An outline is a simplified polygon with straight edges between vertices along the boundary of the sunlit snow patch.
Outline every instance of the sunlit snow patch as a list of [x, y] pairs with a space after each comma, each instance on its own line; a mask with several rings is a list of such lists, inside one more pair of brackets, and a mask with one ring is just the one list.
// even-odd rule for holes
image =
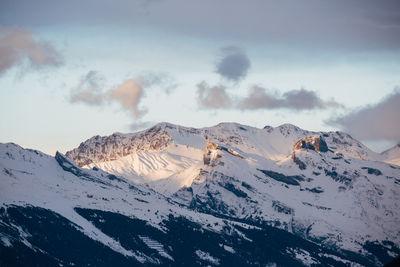
[[322, 257], [331, 258], [335, 260], [336, 261], [341, 262], [347, 265], [354, 267], [361, 267], [362, 265], [352, 262], [348, 260], [346, 260], [334, 255], [323, 253], [319, 253], [318, 256]]
[[161, 256], [171, 260], [174, 261], [174, 260], [164, 249], [163, 245], [157, 241], [150, 238], [146, 236], [143, 236], [139, 235], [139, 237], [148, 247], [157, 251]]
[[195, 252], [196, 254], [200, 259], [208, 262], [215, 265], [219, 265], [220, 264], [220, 260], [216, 258], [211, 256], [208, 252], [205, 252], [200, 250], [196, 250]]
[[4, 236], [1, 236], [0, 238], [0, 242], [6, 247], [12, 247], [12, 244], [8, 238]]
[[224, 250], [225, 250], [233, 254], [235, 253], [235, 251], [232, 247], [225, 245], [223, 245]]
[[287, 253], [291, 254], [291, 256], [301, 262], [305, 265], [307, 266], [311, 266], [315, 264], [320, 264], [320, 262], [311, 256], [309, 252], [305, 250], [297, 248], [287, 248]]

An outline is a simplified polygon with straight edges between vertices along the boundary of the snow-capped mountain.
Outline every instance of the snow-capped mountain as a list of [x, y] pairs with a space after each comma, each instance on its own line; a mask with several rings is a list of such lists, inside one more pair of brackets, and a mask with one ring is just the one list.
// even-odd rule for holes
[[150, 183], [154, 187], [164, 191], [164, 193], [173, 193], [183, 186], [189, 186], [193, 180], [198, 174], [203, 165], [203, 153], [208, 139], [260, 157], [273, 162], [277, 164], [291, 155], [294, 143], [302, 137], [323, 134], [325, 139], [330, 145], [331, 150], [339, 151], [345, 156], [357, 158], [365, 160], [378, 159], [380, 155], [372, 151], [350, 136], [340, 132], [324, 133], [308, 132], [288, 123], [275, 128], [268, 126], [262, 129], [231, 123], [222, 123], [214, 127], [199, 129], [183, 127], [165, 123], [161, 123], [145, 131], [134, 134], [122, 134], [118, 133], [104, 137], [96, 136], [84, 142], [77, 148], [65, 153], [68, 157], [74, 160], [79, 166], [88, 168], [97, 167], [114, 174], [122, 176], [137, 183]]
[[[31, 253], [46, 255], [48, 261], [59, 261], [62, 265], [94, 263], [92, 258], [84, 257], [84, 262], [77, 260], [72, 252], [66, 256], [50, 249], [45, 241], [37, 244], [33, 237], [45, 234], [45, 230], [28, 222], [30, 218], [41, 218], [46, 225], [58, 221], [91, 249], [101, 247], [106, 255], [110, 255], [123, 264], [142, 263], [149, 265], [256, 265], [277, 264], [282, 266], [305, 265], [381, 265], [400, 255], [400, 166], [381, 161], [390, 158], [372, 151], [349, 135], [341, 132], [310, 132], [289, 124], [261, 129], [233, 123], [223, 123], [213, 127], [199, 129], [183, 127], [162, 122], [145, 131], [132, 134], [116, 134], [106, 137], [96, 136], [84, 142], [77, 148], [63, 155], [58, 152], [54, 158], [37, 151], [26, 150], [13, 144], [1, 144], [0, 149], [0, 200], [2, 204], [0, 231], [0, 260], [6, 254], [21, 252], [28, 259], [36, 259]], [[100, 256], [96, 265], [107, 265], [106, 260]], [[16, 260], [10, 255], [9, 262]]]

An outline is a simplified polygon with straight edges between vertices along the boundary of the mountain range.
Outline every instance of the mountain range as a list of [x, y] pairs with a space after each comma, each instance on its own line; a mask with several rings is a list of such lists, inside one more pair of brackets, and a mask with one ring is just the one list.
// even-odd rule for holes
[[345, 132], [311, 132], [287, 123], [278, 127], [265, 126], [261, 129], [235, 123], [222, 123], [212, 127], [197, 129], [165, 123], [160, 123], [142, 132], [126, 134], [118, 133], [108, 136], [95, 136], [83, 142], [76, 148], [63, 154], [58, 152], [54, 157], [10, 143], [0, 145], [0, 266], [53, 266], [91, 265], [100, 266], [119, 265], [216, 266], [381, 266], [400, 256], [400, 145], [379, 154], [372, 151]]

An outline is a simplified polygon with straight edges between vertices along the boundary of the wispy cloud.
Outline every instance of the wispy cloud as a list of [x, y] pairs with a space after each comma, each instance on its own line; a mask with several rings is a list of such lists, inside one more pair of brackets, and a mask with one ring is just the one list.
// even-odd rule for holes
[[251, 64], [250, 60], [243, 50], [237, 47], [233, 46], [230, 46], [221, 48], [221, 55], [217, 62], [216, 67], [216, 72], [223, 77], [229, 80], [236, 82], [246, 77], [249, 69], [250, 69]]
[[70, 90], [69, 97], [69, 101], [72, 103], [81, 103], [92, 106], [101, 106], [108, 104], [115, 103], [119, 105], [121, 109], [132, 114], [134, 118], [139, 119], [143, 117], [147, 113], [146, 109], [140, 106], [142, 100], [145, 96], [145, 90], [154, 86], [158, 86], [167, 94], [177, 86], [171, 83], [172, 79], [166, 74], [148, 73], [135, 77], [126, 79], [121, 83], [111, 88], [105, 89], [105, 77], [98, 72], [91, 70], [79, 80], [79, 84]]
[[162, 86], [163, 91], [168, 94], [172, 93], [178, 86], [178, 84], [174, 78], [172, 76], [165, 72], [144, 72], [139, 74], [139, 76], [143, 78], [147, 83], [149, 87], [154, 85], [158, 85]]
[[331, 119], [327, 121], [328, 124], [339, 127], [355, 136], [355, 137], [365, 141], [383, 140], [399, 142], [400, 140], [400, 88], [396, 88], [393, 93], [387, 96], [379, 102], [375, 104], [362, 107], [342, 116]]
[[136, 77], [138, 78], [129, 79], [123, 82], [122, 84], [115, 88], [110, 90], [107, 94], [107, 98], [112, 101], [119, 103], [122, 109], [129, 111], [133, 114], [135, 118], [141, 118], [146, 112], [146, 110], [139, 107], [140, 102], [144, 94], [144, 88], [148, 85], [147, 81], [140, 77]]
[[204, 81], [197, 85], [198, 104], [200, 108], [209, 109], [227, 109], [232, 107], [232, 102], [229, 96], [226, 91], [226, 87], [221, 85], [211, 87]]
[[10, 28], [0, 27], [0, 74], [4, 73], [11, 68], [20, 64], [27, 63], [27, 67], [35, 69], [52, 66], [57, 66], [61, 65], [63, 61], [61, 56], [59, 53], [49, 42], [37, 40], [37, 35], [27, 30], [16, 27]]
[[103, 87], [104, 77], [99, 74], [98, 72], [94, 71], [89, 71], [86, 75], [82, 77], [79, 83], [75, 88], [71, 90], [70, 97], [70, 102], [72, 103], [81, 102], [90, 105], [102, 105], [104, 101], [105, 97], [103, 91], [102, 93]]

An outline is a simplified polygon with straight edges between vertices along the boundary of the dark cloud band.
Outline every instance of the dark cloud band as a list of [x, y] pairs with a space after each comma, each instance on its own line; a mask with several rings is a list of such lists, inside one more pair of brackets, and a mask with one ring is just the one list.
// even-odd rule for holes
[[361, 49], [392, 49], [396, 50], [400, 48], [400, 13], [398, 12], [400, 5], [398, 0], [377, 1], [367, 0], [346, 0], [326, 1], [322, 0], [308, 1], [304, 0], [294, 1], [283, 0], [279, 1], [270, 0], [258, 1], [225, 0], [215, 1], [211, 0], [195, 1], [180, 0], [160, 1], [150, 1], [142, 0], [128, 1], [124, 0], [106, 1], [91, 0], [83, 1], [72, 0], [66, 1], [39, 0], [35, 1], [23, 0], [1, 0], [0, 17], [3, 23], [7, 25], [42, 26], [75, 23], [79, 25], [97, 23], [97, 25], [116, 25], [123, 28], [130, 28], [145, 25], [160, 30], [174, 32], [179, 32], [185, 35], [213, 37], [217, 36], [222, 39], [250, 40], [257, 43], [267, 44], [271, 43], [297, 45], [308, 45], [312, 47], [357, 51]]
[[234, 97], [229, 94], [226, 87], [222, 85], [216, 86], [210, 86], [204, 81], [197, 86], [198, 102], [200, 108], [205, 109], [229, 109], [252, 110], [262, 110], [285, 109], [297, 110], [297, 111], [318, 109], [335, 108], [343, 108], [343, 106], [332, 99], [327, 101], [320, 98], [316, 92], [304, 89], [294, 90], [289, 91], [282, 94], [275, 92], [269, 92], [265, 89], [258, 86], [254, 86], [246, 97]]
[[343, 106], [333, 100], [325, 101], [323, 100], [313, 91], [303, 89], [295, 90], [288, 91], [281, 95], [274, 93], [268, 92], [263, 88], [257, 86], [253, 87], [248, 96], [241, 100], [238, 105], [239, 108], [245, 110], [270, 109], [277, 109], [284, 108], [296, 110], [304, 110], [321, 109], [333, 107], [341, 107]]
[[374, 141], [384, 140], [397, 142], [400, 141], [400, 88], [396, 88], [394, 92], [375, 105], [368, 105], [353, 111], [345, 115], [334, 118], [326, 122], [329, 124], [341, 128], [350, 133], [360, 140], [367, 141], [369, 140]]

